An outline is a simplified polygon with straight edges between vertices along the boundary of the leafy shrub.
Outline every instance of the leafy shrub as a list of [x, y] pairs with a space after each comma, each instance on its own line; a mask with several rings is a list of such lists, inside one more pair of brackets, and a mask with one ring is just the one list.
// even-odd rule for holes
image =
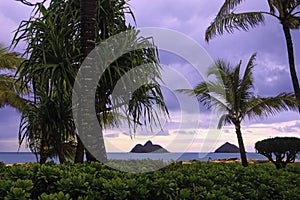
[[[256, 142], [255, 147], [258, 153], [263, 155], [267, 157], [272, 163], [274, 163], [277, 169], [285, 168], [288, 163], [292, 163], [295, 162], [296, 156], [299, 151], [300, 153], [300, 139], [295, 137], [277, 137], [275, 138], [271, 138]], [[275, 155], [275, 161], [273, 158]]]
[[[285, 169], [276, 171], [272, 170], [272, 163], [254, 164], [246, 168], [242, 167], [239, 163], [217, 163], [195, 162], [189, 165], [184, 165], [179, 162], [175, 162], [160, 170], [149, 173], [128, 173], [115, 170], [108, 167], [101, 163], [81, 164], [63, 164], [57, 165], [53, 163], [47, 163], [46, 165], [32, 164], [22, 166], [0, 167], [0, 199], [34, 199], [45, 200], [56, 199], [60, 200], [79, 199], [145, 199], [149, 200], [172, 199], [300, 199], [300, 163], [289, 164]], [[22, 168], [22, 173], [16, 174], [16, 170]], [[126, 166], [131, 165], [128, 162]]]
[[65, 195], [64, 193], [60, 191], [59, 193], [49, 194], [44, 193], [37, 199], [42, 200], [54, 200], [52, 199], [59, 200], [70, 200], [70, 195], [68, 194]]

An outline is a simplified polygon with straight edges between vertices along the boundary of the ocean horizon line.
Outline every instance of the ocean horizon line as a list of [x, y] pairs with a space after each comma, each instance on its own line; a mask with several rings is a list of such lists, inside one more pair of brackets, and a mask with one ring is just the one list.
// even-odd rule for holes
[[[217, 153], [219, 152], [192, 152], [186, 151], [188, 152], [172, 152], [162, 153], [161, 154], [176, 153], [176, 154], [181, 153], [202, 153], [200, 154], [205, 153]], [[34, 152], [23, 151], [19, 151], [13, 152], [15, 151], [1, 151], [0, 153], [32, 153]], [[110, 151], [105, 152], [108, 153], [131, 153], [136, 154], [140, 154], [142, 153], [128, 152], [124, 152]], [[248, 153], [258, 153], [256, 152], [245, 152]], [[226, 153], [219, 153], [221, 154], [226, 154]], [[161, 153], [155, 153], [155, 154], [159, 154]], [[149, 152], [152, 153], [154, 152]], [[230, 153], [227, 153], [227, 155], [228, 154]], [[240, 153], [235, 153], [238, 154]], [[231, 152], [230, 154], [232, 154]]]

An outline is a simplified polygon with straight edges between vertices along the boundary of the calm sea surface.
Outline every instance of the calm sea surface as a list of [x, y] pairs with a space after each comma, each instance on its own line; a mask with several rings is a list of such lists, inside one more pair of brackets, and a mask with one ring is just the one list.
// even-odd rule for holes
[[[148, 159], [168, 161], [175, 160], [179, 161], [192, 160], [208, 161], [209, 159], [213, 160], [231, 158], [240, 158], [239, 153], [193, 153], [189, 152], [187, 153], [107, 153], [108, 159], [117, 160], [143, 159]], [[17, 163], [32, 162], [36, 162], [36, 159], [33, 153], [27, 152], [0, 152], [0, 161], [8, 164]], [[247, 153], [247, 159], [254, 159], [267, 160], [266, 157], [256, 153]], [[300, 162], [300, 156], [298, 153], [297, 161]], [[54, 161], [58, 162], [57, 160]]]

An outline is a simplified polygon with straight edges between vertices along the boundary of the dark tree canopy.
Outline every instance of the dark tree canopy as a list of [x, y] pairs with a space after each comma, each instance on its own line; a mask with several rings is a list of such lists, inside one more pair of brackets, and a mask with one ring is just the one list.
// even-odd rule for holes
[[[255, 147], [256, 151], [260, 154], [264, 155], [265, 156], [273, 163], [274, 163], [277, 169], [284, 168], [285, 168], [288, 163], [292, 163], [294, 162], [296, 158], [296, 154], [300, 152], [300, 138], [292, 137], [274, 137], [276, 138], [271, 138], [256, 142]], [[275, 155], [275, 161], [273, 158]]]

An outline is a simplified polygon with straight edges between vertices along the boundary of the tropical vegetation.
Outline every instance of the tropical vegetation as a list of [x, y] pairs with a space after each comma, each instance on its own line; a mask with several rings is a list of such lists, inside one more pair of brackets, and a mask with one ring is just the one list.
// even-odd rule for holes
[[[48, 9], [42, 4], [37, 4], [34, 9], [33, 16], [28, 20], [22, 21], [15, 35], [13, 43], [15, 45], [24, 40], [29, 42], [24, 54], [26, 59], [19, 68], [20, 79], [25, 83], [32, 85], [32, 89], [34, 98], [32, 106], [28, 107], [22, 118], [19, 135], [20, 143], [26, 140], [30, 148], [40, 159], [40, 163], [44, 163], [51, 154], [51, 148], [62, 163], [66, 161], [66, 157], [70, 152], [69, 147], [76, 147], [74, 158], [75, 162], [83, 162], [83, 151], [87, 153], [86, 158], [91, 161], [95, 159], [83, 145], [77, 136], [72, 113], [72, 94], [77, 72], [86, 55], [94, 46], [123, 31], [132, 30], [133, 34], [130, 41], [134, 44], [143, 44], [144, 48], [130, 52], [114, 61], [104, 73], [99, 81], [95, 96], [95, 107], [96, 113], [91, 116], [97, 115], [98, 121], [102, 129], [110, 120], [117, 123], [118, 119], [108, 120], [114, 107], [111, 98], [115, 85], [122, 76], [137, 66], [147, 63], [148, 68], [146, 78], [149, 84], [143, 85], [132, 94], [129, 102], [124, 102], [124, 98], [119, 96], [117, 104], [127, 106], [126, 121], [136, 126], [148, 123], [156, 117], [153, 105], [158, 104], [166, 114], [167, 111], [158, 82], [160, 65], [158, 65], [156, 48], [150, 40], [136, 36], [137, 32], [132, 26], [125, 23], [125, 13], [131, 13], [126, 1], [106, 0], [96, 0], [96, 6], [91, 6], [96, 10], [95, 21], [87, 27], [82, 23], [83, 16], [80, 9], [85, 5], [76, 0], [68, 0], [64, 1], [51, 1]], [[106, 155], [102, 132], [86, 138], [92, 143], [91, 147], [100, 151], [98, 159], [105, 160]], [[95, 39], [84, 36], [83, 31], [90, 32], [87, 28], [95, 29]], [[88, 126], [86, 128], [86, 135], [90, 135]], [[140, 71], [141, 75], [147, 72]], [[85, 103], [84, 98], [81, 103]]]
[[[12, 57], [0, 62], [1, 67], [17, 71], [17, 76], [4, 75], [1, 79], [1, 87], [0, 106], [9, 105], [17, 108], [23, 113], [20, 125], [19, 140], [20, 144], [26, 141], [30, 149], [43, 164], [47, 159], [57, 155], [61, 163], [71, 160], [77, 162], [83, 162], [84, 152], [88, 161], [107, 160], [102, 130], [108, 124], [114, 126], [118, 125], [123, 119], [134, 127], [155, 121], [156, 114], [153, 105], [157, 103], [164, 112], [168, 113], [159, 85], [157, 81], [160, 77], [156, 47], [149, 39], [138, 37], [138, 32], [130, 25], [126, 24], [125, 15], [128, 14], [134, 17], [125, 0], [98, 0], [92, 1], [66, 0], [64, 1], [51, 1], [47, 8], [41, 3], [34, 4], [33, 16], [28, 20], [22, 21], [15, 35], [13, 42], [14, 47], [25, 40], [29, 43], [24, 54], [25, 60], [21, 63], [18, 55], [8, 53], [1, 49], [1, 57], [8, 56]], [[244, 119], [262, 118], [274, 115], [285, 110], [294, 110], [300, 106], [295, 99], [300, 100], [300, 92], [295, 67], [293, 47], [290, 29], [299, 29], [300, 25], [299, 14], [299, 1], [291, 0], [274, 1], [268, 0], [269, 11], [235, 13], [235, 8], [243, 2], [239, 0], [226, 0], [206, 32], [206, 40], [208, 41], [217, 35], [226, 32], [232, 33], [235, 29], [247, 31], [263, 23], [266, 15], [273, 16], [279, 20], [284, 31], [287, 45], [290, 69], [295, 94], [287, 93], [282, 93], [274, 97], [260, 97], [254, 95], [253, 74], [254, 61], [256, 54], [252, 55], [246, 66], [243, 76], [240, 74], [242, 62], [233, 67], [221, 60], [216, 61], [214, 66], [209, 70], [208, 75], [214, 76], [215, 81], [202, 82], [192, 90], [180, 90], [186, 93], [197, 96], [200, 102], [208, 108], [217, 108], [222, 114], [217, 128], [221, 128], [225, 124], [234, 124], [236, 132], [243, 166], [248, 166], [241, 130], [241, 125]], [[101, 128], [100, 134], [90, 134], [89, 126], [83, 127], [88, 136], [84, 139], [91, 142], [88, 149], [83, 143], [77, 133], [73, 116], [72, 94], [76, 76], [82, 62], [94, 47], [114, 35], [127, 30], [133, 30], [133, 35], [127, 42], [134, 44], [145, 44], [146, 48], [128, 53], [120, 57], [112, 63], [99, 80], [95, 96], [95, 104], [96, 116]], [[125, 93], [114, 100], [111, 95], [119, 79], [135, 67], [147, 63], [149, 71], [139, 71], [146, 80], [150, 80], [152, 84], [145, 84], [132, 94], [128, 103]], [[23, 101], [20, 92], [28, 91], [27, 86], [32, 85], [33, 101]], [[86, 106], [90, 97], [86, 97], [77, 102]], [[97, 158], [88, 151], [96, 148], [99, 153]], [[119, 106], [127, 107], [120, 112]], [[12, 62], [7, 65], [6, 60]], [[80, 109], [77, 113], [85, 111]], [[86, 124], [84, 120], [80, 124]]]
[[300, 139], [295, 137], [276, 137], [274, 138], [270, 138], [259, 141], [255, 143], [255, 148], [257, 152], [265, 156], [275, 165], [277, 169], [285, 168], [288, 163], [292, 163], [295, 162], [297, 155], [300, 151]]
[[24, 96], [28, 94], [29, 90], [28, 87], [21, 89], [21, 83], [17, 82], [18, 76], [16, 73], [17, 67], [19, 66], [23, 59], [16, 53], [12, 52], [8, 52], [8, 49], [4, 47], [0, 44], [0, 71], [1, 69], [0, 78], [0, 108], [2, 108], [8, 105], [16, 109], [20, 112], [23, 112], [25, 108], [27, 101], [24, 97]]
[[[39, 199], [43, 200], [50, 199], [263, 199], [293, 200], [300, 199], [300, 165], [295, 163], [288, 165], [284, 170], [277, 170], [271, 163], [257, 164], [252, 164], [245, 168], [236, 163], [230, 163], [194, 162], [190, 164], [183, 164], [179, 162], [175, 162], [160, 170], [149, 173], [127, 173], [108, 168], [107, 166], [101, 163], [95, 163], [73, 164], [69, 163], [57, 165], [51, 161], [42, 166], [36, 163], [24, 165], [15, 165], [7, 167], [0, 163], [0, 172], [1, 176], [0, 185], [0, 199]], [[161, 161], [153, 161], [149, 160], [148, 162], [140, 161], [149, 166]], [[136, 162], [128, 161], [123, 161], [135, 168]]]
[[268, 3], [269, 11], [257, 11], [241, 12], [237, 12], [237, 7], [246, 0], [225, 0], [223, 4], [218, 13], [206, 31], [205, 38], [207, 42], [217, 35], [221, 35], [225, 32], [232, 33], [236, 30], [242, 30], [247, 31], [251, 28], [254, 28], [265, 23], [265, 16], [269, 16], [273, 17], [277, 19], [281, 25], [284, 33], [287, 48], [290, 73], [294, 90], [295, 96], [300, 102], [300, 91], [298, 77], [297, 77], [295, 61], [294, 56], [294, 51], [292, 39], [291, 30], [300, 29], [300, 0], [266, 0], [267, 5]]
[[221, 115], [218, 125], [219, 129], [225, 124], [233, 124], [235, 128], [237, 138], [243, 167], [248, 165], [246, 155], [241, 129], [242, 122], [247, 118], [250, 120], [256, 118], [263, 118], [274, 115], [282, 111], [290, 110], [294, 110], [298, 108], [298, 104], [293, 94], [286, 93], [282, 93], [274, 97], [260, 97], [254, 95], [254, 86], [253, 71], [256, 54], [253, 54], [246, 65], [243, 76], [241, 72], [242, 61], [233, 67], [228, 63], [222, 60], [217, 60], [214, 64], [208, 71], [208, 76], [213, 76], [214, 80], [199, 83], [194, 89], [183, 89], [178, 91], [180, 91], [197, 97], [200, 103], [201, 103], [209, 109], [216, 109]]

